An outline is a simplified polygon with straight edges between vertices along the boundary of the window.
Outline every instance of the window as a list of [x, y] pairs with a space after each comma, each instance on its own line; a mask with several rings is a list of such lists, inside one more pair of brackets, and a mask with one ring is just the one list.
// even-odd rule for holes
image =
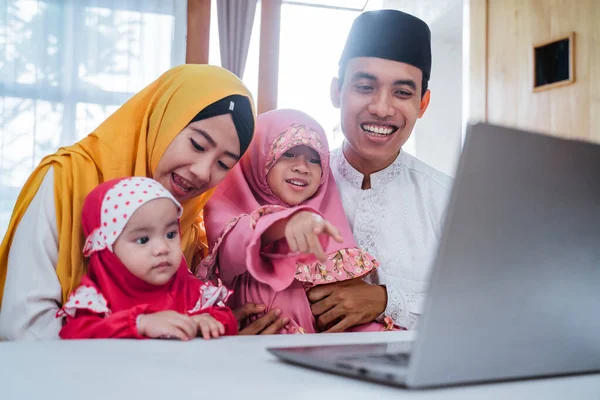
[[[332, 106], [330, 99], [330, 85], [332, 78], [337, 76], [339, 59], [352, 23], [362, 10], [366, 1], [318, 1], [303, 2], [284, 1], [281, 10], [281, 35], [280, 39], [279, 66], [278, 108], [293, 108], [301, 110], [312, 116], [324, 127], [332, 148], [337, 147], [341, 144], [343, 136], [339, 127], [340, 118], [339, 111]], [[347, 8], [331, 7], [342, 5]]]
[[4, 235], [19, 191], [30, 173], [44, 156], [55, 151], [58, 147], [72, 144], [92, 131], [109, 115], [132, 96], [172, 66], [185, 63], [186, 2], [177, 0], [24, 0], [5, 0], [0, 7], [0, 139], [0, 235]]

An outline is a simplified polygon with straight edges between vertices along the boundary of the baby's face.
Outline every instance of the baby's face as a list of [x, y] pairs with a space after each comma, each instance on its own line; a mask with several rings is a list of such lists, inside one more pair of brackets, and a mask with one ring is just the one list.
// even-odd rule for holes
[[272, 167], [267, 176], [267, 183], [275, 195], [281, 200], [287, 204], [292, 205], [298, 205], [312, 197], [319, 188], [322, 174], [321, 162], [319, 154], [313, 149], [307, 146], [301, 145], [292, 148], [285, 152]]
[[138, 208], [129, 220], [113, 246], [114, 253], [132, 274], [148, 283], [155, 285], [161, 285], [167, 283], [176, 272], [180, 265], [182, 257], [181, 244], [179, 233], [178, 211], [174, 202], [166, 198], [160, 198], [150, 201]]

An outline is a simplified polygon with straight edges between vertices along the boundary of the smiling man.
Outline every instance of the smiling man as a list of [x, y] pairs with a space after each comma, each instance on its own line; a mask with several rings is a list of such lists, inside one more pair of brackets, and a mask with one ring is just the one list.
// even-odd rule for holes
[[449, 177], [401, 150], [410, 136], [417, 119], [424, 115], [430, 100], [428, 85], [431, 69], [431, 48], [430, 31], [426, 23], [411, 15], [395, 10], [380, 10], [362, 13], [353, 24], [339, 63], [339, 77], [333, 79], [331, 87], [332, 102], [341, 112], [341, 125], [345, 140], [341, 148], [332, 152], [331, 166], [342, 197], [343, 205], [359, 247], [374, 255], [381, 263], [380, 269], [366, 279], [315, 287], [308, 294], [319, 330], [342, 331], [351, 326], [389, 317], [398, 326], [408, 329], [415, 328], [422, 311], [452, 181]]

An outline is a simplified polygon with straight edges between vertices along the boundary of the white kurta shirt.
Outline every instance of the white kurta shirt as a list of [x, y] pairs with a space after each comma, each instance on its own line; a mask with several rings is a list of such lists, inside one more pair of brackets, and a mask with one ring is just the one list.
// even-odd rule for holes
[[352, 167], [344, 157], [341, 148], [331, 152], [331, 165], [342, 200], [343, 206], [358, 246], [372, 254], [381, 264], [375, 273], [365, 279], [373, 284], [386, 285], [388, 301], [384, 314], [391, 317], [397, 324], [408, 329], [415, 329], [419, 316], [422, 312], [430, 277], [452, 184], [452, 179], [405, 152], [401, 152], [390, 166], [370, 176], [371, 189], [361, 190], [363, 175]]

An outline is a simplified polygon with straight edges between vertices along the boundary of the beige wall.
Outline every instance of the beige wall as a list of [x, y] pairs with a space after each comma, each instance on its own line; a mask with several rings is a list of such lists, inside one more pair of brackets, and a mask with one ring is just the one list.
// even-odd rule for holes
[[[469, 118], [486, 119], [490, 122], [562, 136], [600, 142], [600, 1], [594, 0], [470, 0], [471, 48], [470, 56], [471, 76]], [[533, 93], [533, 46], [571, 33], [575, 31], [575, 84]]]

